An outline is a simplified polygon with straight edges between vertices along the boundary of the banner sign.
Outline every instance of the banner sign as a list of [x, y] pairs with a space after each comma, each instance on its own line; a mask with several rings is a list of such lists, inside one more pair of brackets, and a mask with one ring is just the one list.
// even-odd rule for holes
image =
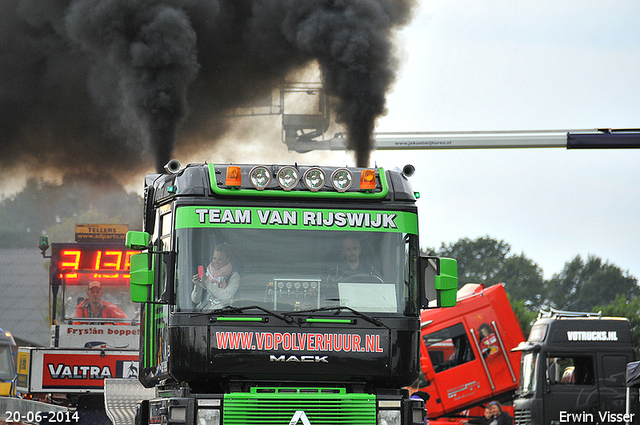
[[98, 352], [94, 353], [44, 353], [43, 388], [86, 388], [103, 389], [105, 378], [138, 378], [138, 354], [116, 354], [101, 356]]
[[139, 352], [132, 350], [104, 350], [80, 349], [26, 348], [27, 352], [22, 349], [19, 354], [18, 390], [31, 393], [46, 392], [61, 392], [68, 393], [103, 392], [105, 378], [126, 378], [137, 379], [139, 374], [138, 367]]
[[219, 350], [228, 350], [255, 351], [313, 353], [371, 353], [384, 354], [387, 343], [386, 333], [380, 332], [354, 333], [316, 332], [259, 332], [227, 330], [213, 330], [211, 336], [212, 348]]
[[137, 349], [139, 345], [140, 329], [139, 325], [113, 325], [103, 324], [95, 325], [73, 324], [62, 324], [56, 326], [52, 335], [53, 341], [52, 346], [68, 348], [119, 349]]
[[617, 331], [611, 330], [583, 331], [579, 331], [569, 330], [566, 332], [568, 341], [577, 341], [581, 342], [585, 341], [589, 342], [594, 341], [602, 342], [601, 341], [607, 342], [614, 341], [618, 341]]
[[195, 207], [187, 206], [178, 209], [176, 215], [176, 228], [193, 228], [210, 227], [269, 228], [305, 230], [337, 230], [391, 232], [400, 232], [417, 234], [417, 214], [401, 211], [376, 211], [342, 210], [291, 208], [208, 207]]
[[129, 226], [125, 224], [75, 224], [75, 236], [76, 242], [101, 242], [124, 243], [126, 238], [126, 234], [129, 229]]

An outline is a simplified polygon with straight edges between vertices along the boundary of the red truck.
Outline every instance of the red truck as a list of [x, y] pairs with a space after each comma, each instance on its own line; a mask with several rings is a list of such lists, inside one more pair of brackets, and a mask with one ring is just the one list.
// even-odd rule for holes
[[467, 284], [458, 291], [458, 300], [455, 308], [423, 310], [421, 317], [421, 367], [424, 377], [420, 385], [422, 391], [431, 395], [426, 404], [430, 425], [442, 422], [458, 421], [463, 417], [482, 415], [483, 409], [479, 406], [493, 400], [510, 401], [519, 381], [521, 353], [510, 351], [525, 339], [517, 318], [511, 307], [502, 283], [486, 288], [482, 284]]

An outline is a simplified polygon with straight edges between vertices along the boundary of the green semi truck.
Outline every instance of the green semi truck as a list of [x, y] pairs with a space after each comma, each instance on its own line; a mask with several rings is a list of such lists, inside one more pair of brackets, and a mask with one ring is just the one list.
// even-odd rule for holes
[[166, 173], [146, 175], [142, 232], [128, 232], [127, 247], [143, 252], [131, 257], [131, 295], [134, 302], [142, 303], [139, 380], [146, 388], [155, 388], [154, 396], [136, 403], [136, 424], [164, 423], [209, 425], [254, 424], [336, 424], [423, 425], [425, 420], [424, 402], [410, 398], [405, 387], [419, 377], [420, 313], [434, 299], [439, 307], [455, 306], [457, 286], [456, 260], [423, 256], [420, 252], [416, 196], [408, 180], [412, 167], [399, 171], [360, 168], [281, 165], [180, 164], [171, 160]]

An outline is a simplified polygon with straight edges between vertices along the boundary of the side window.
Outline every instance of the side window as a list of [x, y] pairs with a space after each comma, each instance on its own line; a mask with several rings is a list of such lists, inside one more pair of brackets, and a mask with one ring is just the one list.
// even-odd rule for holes
[[602, 360], [604, 384], [611, 387], [616, 386], [626, 386], [625, 378], [626, 366], [629, 360], [626, 356], [603, 356]]
[[559, 357], [548, 357], [546, 360], [547, 378], [550, 385], [594, 385], [595, 380], [594, 365], [593, 357], [589, 356], [563, 356]]
[[476, 359], [462, 322], [445, 329], [424, 336], [423, 339], [435, 371], [437, 373], [468, 362]]
[[[172, 220], [172, 212], [167, 213], [163, 214], [159, 217], [159, 222], [160, 238], [156, 247], [158, 251], [170, 251]], [[159, 254], [156, 258], [158, 262], [156, 266], [159, 270], [158, 280], [156, 281], [160, 284], [156, 287], [156, 295], [157, 299], [166, 299], [168, 296], [167, 291], [168, 285], [167, 281], [168, 277], [167, 270], [169, 265], [167, 263], [169, 256]]]

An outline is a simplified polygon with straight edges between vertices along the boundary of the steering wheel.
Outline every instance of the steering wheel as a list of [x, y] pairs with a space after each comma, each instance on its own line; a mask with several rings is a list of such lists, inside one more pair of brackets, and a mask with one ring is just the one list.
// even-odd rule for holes
[[370, 274], [356, 274], [344, 278], [339, 281], [349, 283], [384, 283], [383, 279], [376, 275]]

